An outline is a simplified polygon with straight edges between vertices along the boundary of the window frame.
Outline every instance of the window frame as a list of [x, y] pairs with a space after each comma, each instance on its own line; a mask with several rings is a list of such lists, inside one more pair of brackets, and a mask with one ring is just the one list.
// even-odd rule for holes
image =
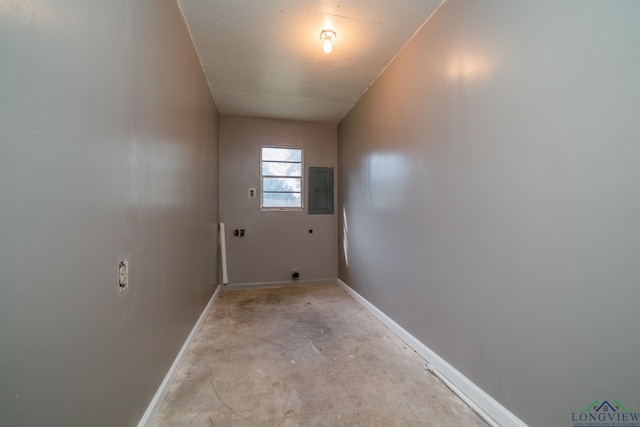
[[[260, 145], [260, 152], [259, 173], [260, 181], [260, 211], [304, 211], [305, 203], [305, 196], [304, 177], [305, 173], [304, 164], [304, 152], [303, 147], [282, 145]], [[300, 152], [300, 162], [289, 162], [291, 163], [300, 164], [301, 173], [299, 179], [300, 179], [300, 206], [264, 206], [264, 198], [265, 192], [264, 187], [264, 178], [274, 177], [285, 178], [298, 178], [297, 176], [281, 176], [263, 175], [263, 152], [265, 148], [299, 150]], [[293, 194], [298, 194], [298, 192], [287, 192]], [[268, 191], [266, 193], [273, 193]]]

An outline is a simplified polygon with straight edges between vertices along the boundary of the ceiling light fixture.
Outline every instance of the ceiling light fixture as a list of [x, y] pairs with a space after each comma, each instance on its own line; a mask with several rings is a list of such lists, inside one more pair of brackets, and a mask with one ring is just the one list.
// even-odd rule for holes
[[335, 31], [329, 30], [322, 30], [320, 34], [320, 39], [324, 42], [323, 47], [324, 52], [328, 54], [332, 51], [332, 43], [336, 36], [336, 35]]

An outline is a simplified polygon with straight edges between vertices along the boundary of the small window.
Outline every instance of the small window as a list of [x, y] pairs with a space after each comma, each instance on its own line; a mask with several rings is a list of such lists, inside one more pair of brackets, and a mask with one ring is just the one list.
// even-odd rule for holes
[[302, 160], [302, 149], [298, 148], [276, 147], [261, 147], [261, 207], [265, 209], [302, 209], [302, 173], [303, 169]]

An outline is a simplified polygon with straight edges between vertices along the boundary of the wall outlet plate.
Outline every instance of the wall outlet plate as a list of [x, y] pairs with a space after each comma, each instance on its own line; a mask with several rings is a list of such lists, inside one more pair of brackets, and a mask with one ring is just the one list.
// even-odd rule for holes
[[118, 277], [119, 289], [121, 293], [128, 288], [128, 260], [124, 259], [118, 262]]
[[249, 188], [248, 191], [248, 198], [255, 198], [256, 196], [256, 189], [254, 188]]

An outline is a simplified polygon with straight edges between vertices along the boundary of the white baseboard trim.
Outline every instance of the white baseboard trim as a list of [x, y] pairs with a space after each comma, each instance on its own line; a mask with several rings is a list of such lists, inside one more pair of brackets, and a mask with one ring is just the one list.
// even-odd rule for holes
[[223, 286], [222, 290], [232, 290], [255, 289], [267, 288], [286, 287], [291, 287], [307, 285], [335, 284], [337, 279], [335, 277], [330, 279], [321, 279], [317, 280], [315, 279], [290, 281], [272, 282], [261, 282], [245, 283], [231, 284]]
[[176, 376], [178, 369], [185, 356], [187, 350], [206, 319], [208, 314], [212, 307], [222, 287], [220, 284], [213, 294], [185, 341], [177, 355], [154, 396], [138, 424], [138, 427], [150, 427], [160, 407], [169, 390], [169, 386]]
[[442, 358], [403, 328], [379, 309], [341, 280], [337, 279], [336, 283], [358, 302], [428, 362], [427, 368], [442, 381], [488, 423], [493, 426], [514, 427], [528, 427], [525, 423]]

